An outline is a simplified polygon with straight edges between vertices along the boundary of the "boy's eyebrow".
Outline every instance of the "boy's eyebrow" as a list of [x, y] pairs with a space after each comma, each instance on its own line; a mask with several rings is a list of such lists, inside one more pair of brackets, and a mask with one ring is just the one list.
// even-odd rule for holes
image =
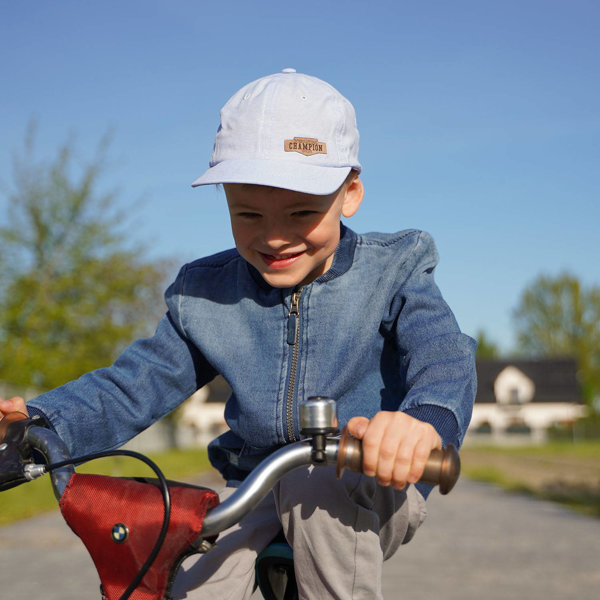
[[236, 202], [234, 201], [229, 203], [229, 207], [238, 210], [242, 210], [254, 212], [259, 212], [259, 209], [257, 207], [250, 204], [247, 204], [243, 202]]

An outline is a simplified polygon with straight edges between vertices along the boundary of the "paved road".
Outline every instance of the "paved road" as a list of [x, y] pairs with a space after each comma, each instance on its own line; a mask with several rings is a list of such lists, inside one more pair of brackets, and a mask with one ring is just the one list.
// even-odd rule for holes
[[[462, 480], [449, 496], [443, 497], [434, 491], [429, 500], [429, 517], [414, 539], [385, 564], [384, 593], [386, 599], [429, 600], [440, 598], [447, 600], [560, 600], [574, 598], [578, 600], [597, 600], [600, 596], [600, 520], [577, 515], [552, 504], [502, 492], [493, 486]], [[0, 600], [98, 600], [97, 577], [81, 543], [68, 529], [57, 512], [0, 529]]]

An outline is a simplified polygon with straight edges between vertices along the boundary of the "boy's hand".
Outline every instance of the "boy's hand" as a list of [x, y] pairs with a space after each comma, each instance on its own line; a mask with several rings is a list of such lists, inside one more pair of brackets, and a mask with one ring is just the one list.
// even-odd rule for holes
[[370, 420], [365, 417], [353, 417], [348, 423], [348, 431], [355, 437], [362, 440], [363, 458], [363, 472], [369, 476], [375, 476], [379, 484], [383, 486], [391, 485], [396, 489], [403, 489], [407, 483], [416, 483], [422, 475], [431, 450], [442, 448], [442, 440], [432, 425], [421, 421], [401, 412], [380, 411]]
[[25, 400], [21, 397], [15, 397], [5, 400], [0, 397], [0, 418], [4, 417], [8, 413], [16, 411], [21, 412], [26, 415], [28, 415]]

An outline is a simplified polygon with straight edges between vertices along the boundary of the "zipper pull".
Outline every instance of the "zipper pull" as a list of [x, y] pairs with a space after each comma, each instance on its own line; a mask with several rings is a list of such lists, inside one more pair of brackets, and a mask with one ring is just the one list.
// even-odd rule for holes
[[292, 293], [290, 310], [288, 315], [287, 332], [287, 343], [290, 345], [294, 345], [297, 340], [299, 324], [299, 302], [301, 293], [301, 289]]

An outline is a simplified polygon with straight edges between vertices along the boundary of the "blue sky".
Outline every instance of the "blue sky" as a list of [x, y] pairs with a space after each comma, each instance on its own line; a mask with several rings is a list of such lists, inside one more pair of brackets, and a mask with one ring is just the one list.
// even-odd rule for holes
[[[415, 226], [434, 234], [441, 257], [436, 278], [464, 331], [473, 335], [481, 328], [506, 351], [514, 345], [511, 313], [523, 288], [540, 273], [557, 274], [567, 268], [589, 285], [600, 283], [599, 215], [600, 185], [600, 3], [591, 0], [415, 1], [245, 1], [139, 0], [0, 2], [0, 60], [2, 91], [0, 95], [0, 180], [10, 183], [12, 155], [21, 146], [29, 120], [38, 121], [37, 157], [49, 159], [72, 133], [83, 160], [92, 156], [101, 136], [111, 129], [110, 166], [102, 182], [108, 188], [117, 187], [123, 207], [144, 198], [143, 209], [132, 209], [132, 237], [147, 244], [149, 256], [170, 256], [182, 262], [232, 246], [223, 195], [211, 188], [191, 189], [190, 184], [207, 166], [222, 104], [244, 83], [289, 66], [329, 81], [353, 102], [357, 112], [366, 196], [360, 211], [347, 223], [357, 231], [391, 231]], [[6, 217], [6, 199], [0, 197], [0, 221]]]

